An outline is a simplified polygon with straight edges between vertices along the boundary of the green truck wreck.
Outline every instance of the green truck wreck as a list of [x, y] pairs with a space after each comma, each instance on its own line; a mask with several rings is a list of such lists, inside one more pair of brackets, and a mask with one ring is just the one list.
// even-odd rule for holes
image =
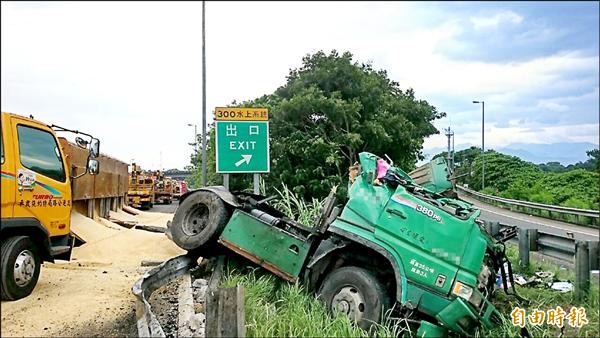
[[209, 187], [189, 192], [183, 196], [169, 229], [170, 237], [180, 247], [205, 258], [224, 252], [242, 256], [290, 282], [300, 281], [325, 302], [330, 311], [338, 311], [348, 316], [363, 328], [368, 329], [373, 323], [381, 322], [388, 310], [393, 309], [410, 320], [420, 337], [441, 336], [451, 333], [470, 335], [480, 326], [491, 328], [501, 322], [501, 315], [491, 301], [495, 289], [496, 270], [501, 272], [505, 292], [517, 295], [514, 289], [509, 290], [505, 281], [512, 281], [511, 265], [505, 254], [504, 241], [516, 235], [514, 229], [503, 234], [503, 239], [495, 239], [486, 233], [484, 225], [478, 218], [481, 212], [462, 200], [450, 198], [421, 186], [401, 169], [390, 166], [384, 177], [378, 177], [378, 156], [365, 152], [359, 154], [360, 164], [349, 188], [347, 204], [337, 205], [334, 190], [325, 200], [322, 214], [315, 225], [300, 224], [269, 205], [272, 198], [246, 193], [231, 193], [223, 187]]

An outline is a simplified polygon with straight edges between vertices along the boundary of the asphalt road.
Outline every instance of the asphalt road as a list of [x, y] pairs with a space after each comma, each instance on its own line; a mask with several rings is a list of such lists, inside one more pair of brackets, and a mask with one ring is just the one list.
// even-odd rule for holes
[[154, 204], [152, 208], [148, 211], [152, 212], [171, 213], [175, 213], [176, 210], [178, 206], [178, 201], [174, 201], [170, 204]]
[[465, 194], [460, 194], [460, 198], [475, 205], [481, 210], [481, 214], [480, 218], [487, 221], [498, 222], [504, 224], [516, 226], [520, 228], [535, 229], [548, 233], [565, 236], [567, 232], [572, 233], [575, 239], [599, 241], [599, 229], [576, 225], [563, 222], [515, 212], [489, 205], [475, 199], [469, 197]]

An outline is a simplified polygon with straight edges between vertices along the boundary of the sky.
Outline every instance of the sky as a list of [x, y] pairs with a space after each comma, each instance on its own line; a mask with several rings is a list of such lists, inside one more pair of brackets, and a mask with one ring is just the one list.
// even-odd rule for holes
[[[481, 105], [471, 101], [485, 101], [485, 148], [502, 148], [514, 143], [537, 144], [584, 142], [599, 144], [599, 2], [210, 2], [206, 3], [206, 34], [207, 120], [212, 123], [213, 108], [269, 94], [283, 84], [290, 69], [300, 67], [302, 56], [319, 51], [350, 51], [358, 62], [372, 62], [374, 69], [383, 69], [404, 89], [413, 88], [418, 99], [426, 100], [448, 115], [434, 123], [441, 133], [425, 140], [423, 153], [428, 154], [446, 146], [442, 128], [451, 127], [455, 133], [455, 145], [481, 146]], [[1, 2], [1, 110], [34, 117], [46, 123], [90, 132], [101, 140], [101, 152], [128, 163], [134, 161], [146, 169], [184, 168], [189, 162], [194, 134], [194, 123], [202, 133], [202, 2]]]

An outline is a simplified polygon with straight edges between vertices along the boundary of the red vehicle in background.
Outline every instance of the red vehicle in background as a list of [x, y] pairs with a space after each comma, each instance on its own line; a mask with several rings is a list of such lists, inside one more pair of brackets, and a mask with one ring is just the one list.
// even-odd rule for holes
[[188, 190], [187, 186], [187, 182], [185, 181], [180, 181], [180, 188], [181, 194], [185, 194]]
[[185, 194], [188, 190], [186, 181], [176, 181], [174, 189], [174, 192], [173, 197], [178, 200], [181, 196], [181, 195]]

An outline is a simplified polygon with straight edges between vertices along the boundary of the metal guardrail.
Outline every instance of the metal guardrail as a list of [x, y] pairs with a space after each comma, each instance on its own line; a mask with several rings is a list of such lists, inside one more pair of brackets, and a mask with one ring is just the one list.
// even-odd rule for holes
[[[527, 247], [529, 252], [538, 252], [543, 255], [555, 258], [566, 262], [575, 263], [576, 245], [578, 241], [567, 233], [564, 235], [559, 235], [541, 231], [538, 229], [528, 229], [520, 228], [515, 242], [521, 242], [521, 240], [527, 240]], [[600, 265], [599, 259], [599, 241], [583, 241], [587, 242], [588, 246], [590, 261], [589, 270], [598, 270]], [[512, 226], [496, 222], [486, 222], [487, 232], [494, 236], [498, 234], [501, 229], [512, 227]]]
[[176, 336], [183, 337], [193, 336], [210, 337], [246, 337], [244, 301], [244, 287], [239, 284], [232, 288], [222, 288], [218, 286], [223, 274], [225, 266], [225, 256], [218, 256], [213, 262], [212, 272], [209, 278], [204, 300], [205, 328], [195, 327], [192, 323], [192, 317], [198, 315], [195, 311], [191, 279], [189, 271], [198, 265], [196, 259], [188, 253], [170, 259], [151, 269], [135, 282], [132, 288], [132, 292], [136, 298], [136, 323], [139, 337], [156, 337], [163, 338], [167, 336], [157, 317], [153, 312], [149, 300], [154, 291], [183, 275], [183, 282], [179, 285], [178, 304], [178, 328]]
[[136, 316], [138, 333], [139, 337], [165, 337], [165, 334], [155, 315], [151, 310], [151, 307], [148, 301], [151, 295], [155, 290], [173, 280], [186, 272], [197, 263], [194, 259], [186, 255], [182, 255], [170, 259], [145, 273], [132, 287], [132, 291], [136, 299]]
[[[518, 228], [517, 239], [519, 251], [519, 265], [524, 266], [529, 265], [530, 252], [538, 252], [543, 255], [571, 263], [575, 266], [575, 294], [577, 299], [581, 299], [585, 298], [589, 290], [590, 276], [590, 271], [599, 269], [600, 265], [600, 249], [598, 241], [589, 241], [577, 240], [572, 236], [563, 236], [544, 232], [537, 229], [532, 229]], [[485, 221], [485, 227], [487, 232], [494, 237], [498, 235], [502, 229], [508, 228], [513, 226], [498, 223]]]
[[[575, 216], [578, 221], [580, 216], [591, 218], [592, 224], [598, 225], [600, 218], [600, 211], [596, 210], [584, 209], [544, 204], [532, 202], [517, 200], [494, 196], [485, 194], [457, 185], [456, 188], [483, 201], [503, 204], [511, 206], [518, 206], [539, 211], [537, 215], [541, 217], [550, 218], [552, 213]], [[545, 211], [548, 212], [548, 217], [544, 215], [541, 211]], [[588, 224], [577, 222], [579, 224], [588, 225]]]

